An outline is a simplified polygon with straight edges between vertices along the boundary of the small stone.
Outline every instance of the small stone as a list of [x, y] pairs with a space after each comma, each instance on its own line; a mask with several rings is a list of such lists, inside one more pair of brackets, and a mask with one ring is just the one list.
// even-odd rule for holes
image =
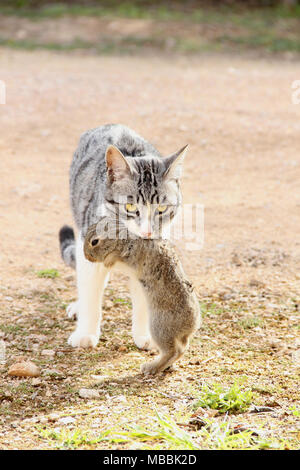
[[90, 399], [99, 398], [100, 396], [99, 392], [96, 390], [83, 388], [79, 390], [79, 396], [82, 398], [86, 399]]
[[59, 425], [60, 424], [67, 425], [72, 424], [76, 422], [76, 419], [69, 416], [67, 417], [63, 417], [58, 420]]
[[26, 419], [25, 422], [30, 423], [38, 423], [39, 421], [39, 417], [35, 416], [34, 417]]
[[120, 395], [113, 397], [113, 399], [115, 402], [126, 403], [127, 401], [127, 399], [125, 395]]
[[36, 377], [32, 379], [31, 383], [33, 386], [37, 386], [41, 384], [42, 382], [40, 378], [36, 378]]
[[23, 377], [36, 377], [40, 375], [40, 371], [38, 367], [35, 364], [30, 361], [25, 361], [27, 362], [21, 362], [13, 364], [9, 369], [8, 374], [8, 375], [12, 376]]
[[95, 382], [100, 383], [105, 382], [109, 377], [110, 376], [104, 375], [91, 375], [91, 377]]
[[113, 302], [110, 300], [106, 300], [105, 303], [104, 307], [106, 310], [110, 310], [113, 306], [114, 308], [114, 302]]
[[55, 355], [55, 351], [53, 351], [55, 350], [45, 349], [41, 351], [41, 355], [45, 356], [52, 357]]

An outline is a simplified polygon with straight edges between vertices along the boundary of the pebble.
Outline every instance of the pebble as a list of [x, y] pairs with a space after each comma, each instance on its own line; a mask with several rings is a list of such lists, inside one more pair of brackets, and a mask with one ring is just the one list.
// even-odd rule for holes
[[50, 349], [45, 349], [41, 351], [41, 355], [46, 356], [53, 357], [55, 355], [55, 351]]
[[91, 375], [91, 378], [98, 383], [100, 383], [105, 382], [108, 378], [109, 380], [109, 376], [105, 375]]
[[110, 310], [113, 306], [114, 308], [114, 303], [110, 300], [106, 300], [105, 303], [104, 307], [106, 310]]
[[96, 390], [83, 388], [79, 390], [79, 395], [81, 398], [88, 399], [99, 398], [100, 396], [99, 392]]
[[32, 386], [37, 386], [41, 384], [42, 382], [40, 378], [34, 377], [31, 382]]
[[120, 395], [112, 397], [113, 401], [121, 403], [126, 403], [127, 401], [127, 399], [125, 395]]
[[8, 375], [12, 376], [23, 377], [36, 377], [40, 375], [40, 371], [38, 367], [33, 363], [30, 361], [15, 363], [9, 368]]
[[76, 419], [69, 416], [67, 417], [63, 417], [58, 420], [58, 423], [65, 425], [67, 425], [72, 424], [76, 422]]

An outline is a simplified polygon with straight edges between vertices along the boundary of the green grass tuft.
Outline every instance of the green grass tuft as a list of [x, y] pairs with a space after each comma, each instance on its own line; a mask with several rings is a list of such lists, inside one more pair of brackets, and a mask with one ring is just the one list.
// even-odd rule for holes
[[204, 386], [199, 397], [194, 404], [192, 408], [196, 409], [200, 407], [205, 408], [209, 408], [220, 411], [218, 413], [240, 413], [247, 410], [252, 400], [252, 392], [249, 390], [242, 390], [237, 379], [229, 389], [225, 389], [219, 384], [214, 384], [211, 386]]
[[46, 270], [41, 270], [36, 272], [36, 273], [39, 278], [49, 278], [53, 279], [59, 277], [59, 273], [57, 269], [44, 269]]
[[200, 448], [191, 435], [176, 424], [172, 418], [156, 413], [156, 417], [154, 418], [154, 422], [151, 428], [136, 425], [128, 427], [128, 431], [123, 431], [118, 435], [129, 438], [129, 440], [150, 441], [157, 441], [165, 443], [168, 449], [193, 450], [199, 450]]
[[42, 429], [39, 436], [55, 443], [55, 447], [59, 448], [68, 449], [76, 449], [82, 447], [87, 447], [94, 446], [98, 443], [104, 440], [107, 440], [107, 433], [103, 432], [100, 436], [94, 437], [90, 436], [88, 433], [80, 429], [71, 430], [69, 429], [62, 429], [58, 431], [46, 429]]

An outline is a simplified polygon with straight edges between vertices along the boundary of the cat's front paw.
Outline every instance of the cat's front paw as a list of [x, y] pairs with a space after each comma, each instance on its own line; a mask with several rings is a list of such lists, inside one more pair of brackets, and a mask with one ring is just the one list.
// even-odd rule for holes
[[71, 302], [67, 307], [66, 309], [67, 315], [70, 320], [76, 320], [78, 317], [78, 301], [74, 301], [76, 302]]
[[85, 334], [79, 333], [81, 332], [74, 331], [70, 336], [68, 340], [68, 344], [74, 347], [89, 348], [93, 348], [97, 345], [99, 338], [97, 335]]
[[140, 336], [138, 337], [134, 337], [134, 341], [136, 345], [139, 349], [146, 350], [157, 350], [157, 348], [150, 336]]

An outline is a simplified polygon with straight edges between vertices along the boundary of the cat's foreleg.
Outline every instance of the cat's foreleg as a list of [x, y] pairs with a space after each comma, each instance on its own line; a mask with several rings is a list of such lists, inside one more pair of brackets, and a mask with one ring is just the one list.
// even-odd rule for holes
[[150, 331], [149, 320], [148, 306], [145, 295], [143, 286], [136, 277], [133, 273], [130, 277], [130, 291], [132, 302], [132, 306], [133, 310], [132, 315], [132, 332], [133, 338], [135, 343], [138, 348], [148, 350], [157, 349], [156, 346], [151, 337]]
[[102, 263], [92, 263], [85, 258], [83, 251], [83, 243], [79, 235], [76, 245], [76, 260], [77, 282], [78, 291], [77, 312], [77, 325], [75, 330], [68, 339], [68, 343], [74, 347], [95, 347], [100, 337], [101, 316], [102, 298], [109, 271]]

